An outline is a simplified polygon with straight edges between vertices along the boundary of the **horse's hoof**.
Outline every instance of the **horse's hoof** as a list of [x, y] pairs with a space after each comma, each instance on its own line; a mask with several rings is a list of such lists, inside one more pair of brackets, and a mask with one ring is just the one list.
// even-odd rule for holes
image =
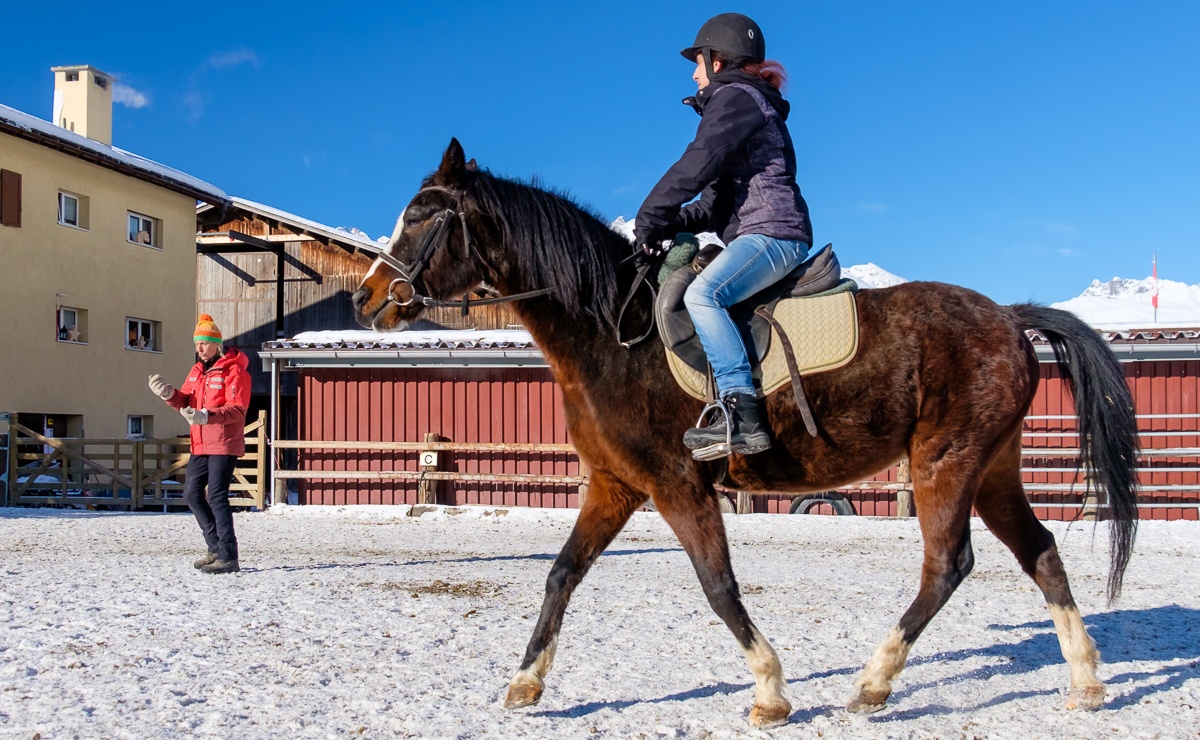
[[1105, 694], [1105, 687], [1101, 685], [1094, 685], [1080, 688], [1073, 688], [1069, 692], [1065, 708], [1069, 710], [1089, 710], [1096, 709], [1103, 705]]
[[522, 708], [536, 704], [541, 698], [543, 687], [533, 683], [525, 682], [517, 683], [513, 682], [509, 687], [504, 703], [505, 708], [512, 709]]
[[791, 705], [786, 701], [781, 704], [764, 705], [755, 705], [750, 712], [749, 719], [750, 724], [757, 728], [769, 728], [786, 724], [791, 712]]
[[856, 695], [848, 703], [846, 707], [848, 712], [862, 714], [869, 714], [877, 712], [887, 707], [887, 700], [890, 695], [890, 691], [884, 691], [860, 689]]

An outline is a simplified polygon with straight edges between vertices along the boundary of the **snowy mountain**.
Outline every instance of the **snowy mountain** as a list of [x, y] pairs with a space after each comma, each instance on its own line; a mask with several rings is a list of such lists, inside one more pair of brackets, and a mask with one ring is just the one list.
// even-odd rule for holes
[[873, 263], [843, 267], [841, 272], [843, 277], [852, 279], [862, 288], [882, 288], [909, 282], [906, 279], [893, 274]]
[[1115, 278], [1107, 282], [1096, 280], [1080, 295], [1067, 301], [1051, 304], [1052, 307], [1070, 311], [1094, 327], [1112, 331], [1159, 328], [1200, 329], [1200, 286], [1164, 279], [1157, 280], [1159, 304], [1156, 321], [1152, 298], [1155, 280], [1151, 277], [1139, 280]]

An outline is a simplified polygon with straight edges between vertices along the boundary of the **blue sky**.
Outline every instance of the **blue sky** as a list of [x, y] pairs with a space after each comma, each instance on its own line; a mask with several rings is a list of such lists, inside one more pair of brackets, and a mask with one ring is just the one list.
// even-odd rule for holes
[[691, 140], [698, 118], [677, 101], [694, 90], [690, 66], [678, 56], [703, 21], [717, 12], [747, 12], [763, 26], [769, 54], [788, 68], [800, 183], [811, 209], [818, 243], [834, 242], [844, 264], [875, 263], [905, 278], [952, 282], [978, 290], [1000, 302], [1064, 300], [1080, 293], [1094, 278], [1145, 278], [1157, 250], [1160, 278], [1200, 283], [1200, 2], [796, 2], [494, 2], [260, 3], [164, 10], [164, 3], [83, 4], [51, 16], [29, 3], [6, 10], [7, 39], [0, 51], [0, 103], [49, 119], [54, 65], [88, 63], [117, 76], [129, 104], [115, 106], [114, 144], [206, 179], [226, 191], [332, 225], [357, 226], [373, 236], [389, 234], [397, 215], [453, 135], [491, 171], [566, 190], [607, 219], [633, 216], [646, 193]]

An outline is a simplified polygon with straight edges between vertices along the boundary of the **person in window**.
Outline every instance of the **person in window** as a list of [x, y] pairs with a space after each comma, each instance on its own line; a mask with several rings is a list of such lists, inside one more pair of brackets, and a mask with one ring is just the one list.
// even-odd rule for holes
[[251, 391], [251, 379], [247, 370], [249, 361], [246, 355], [235, 348], [224, 349], [222, 335], [211, 316], [203, 313], [193, 333], [198, 360], [180, 389], [176, 390], [158, 374], [149, 376], [149, 386], [153, 392], [182, 414], [190, 425], [191, 455], [186, 472], [185, 499], [202, 531], [209, 551], [194, 563], [195, 568], [210, 574], [230, 573], [240, 570], [238, 549], [229, 497], [229, 491], [237, 459], [245, 453], [244, 429]]
[[762, 31], [752, 19], [733, 12], [712, 17], [701, 28], [692, 46], [680, 53], [696, 66], [693, 76], [699, 91], [684, 101], [702, 115], [695, 138], [650, 192], [635, 218], [635, 237], [642, 250], [653, 257], [661, 254], [677, 232], [715, 231], [727, 245], [686, 291], [684, 301], [709, 360], [726, 416], [684, 433], [684, 445], [694, 450], [725, 443], [727, 423], [731, 426], [733, 452], [753, 454], [770, 448], [769, 428], [757, 397], [747, 352], [728, 311], [731, 306], [776, 282], [804, 261], [813, 242], [808, 209], [796, 181], [796, 155], [786, 122], [790, 107], [780, 92], [786, 75], [780, 63], [765, 59], [766, 49]]

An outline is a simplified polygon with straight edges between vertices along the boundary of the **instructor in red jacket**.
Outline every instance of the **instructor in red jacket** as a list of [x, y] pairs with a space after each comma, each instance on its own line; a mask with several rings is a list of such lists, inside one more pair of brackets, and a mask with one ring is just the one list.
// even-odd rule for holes
[[233, 348], [223, 351], [223, 336], [210, 315], [202, 314], [194, 332], [194, 338], [198, 360], [180, 389], [176, 390], [158, 374], [149, 377], [149, 386], [152, 391], [183, 415], [190, 425], [191, 454], [186, 473], [185, 500], [200, 526], [209, 551], [194, 563], [195, 568], [210, 574], [229, 573], [239, 571], [238, 548], [228, 496], [237, 459], [245, 453], [244, 428], [251, 392], [251, 380], [247, 370], [249, 362], [247, 355]]

